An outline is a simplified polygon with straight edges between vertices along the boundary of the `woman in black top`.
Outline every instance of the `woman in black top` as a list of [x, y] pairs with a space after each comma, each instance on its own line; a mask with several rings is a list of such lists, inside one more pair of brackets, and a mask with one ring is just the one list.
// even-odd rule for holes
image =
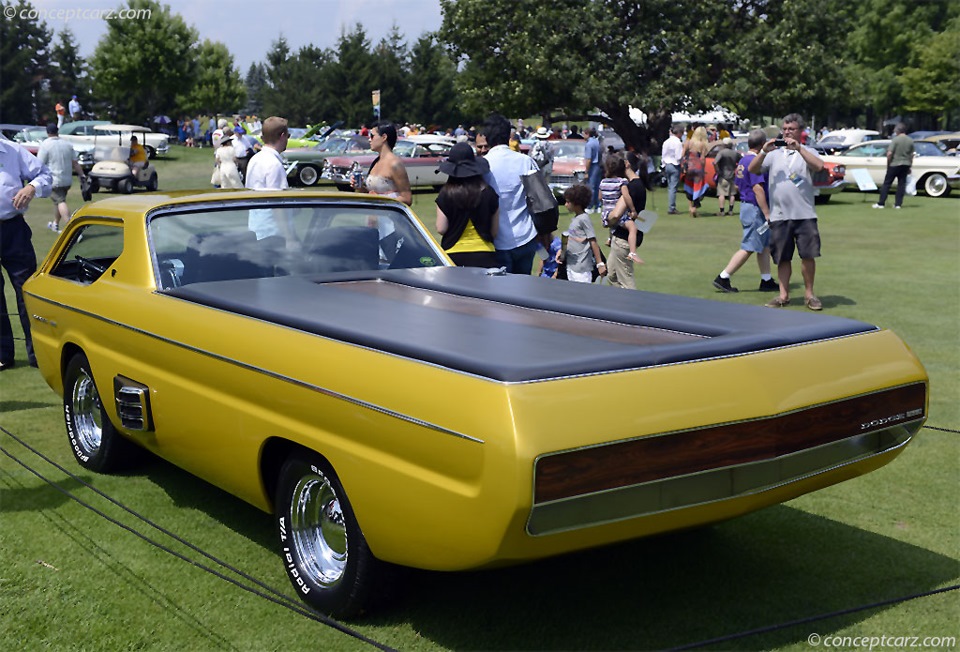
[[437, 196], [437, 230], [441, 237], [441, 246], [457, 266], [484, 267], [497, 267], [494, 244], [499, 218], [499, 196], [484, 180], [483, 176], [489, 169], [489, 165], [484, 159], [476, 157], [471, 146], [466, 141], [457, 144], [451, 149], [448, 159], [440, 163], [440, 171], [448, 175], [448, 180]]

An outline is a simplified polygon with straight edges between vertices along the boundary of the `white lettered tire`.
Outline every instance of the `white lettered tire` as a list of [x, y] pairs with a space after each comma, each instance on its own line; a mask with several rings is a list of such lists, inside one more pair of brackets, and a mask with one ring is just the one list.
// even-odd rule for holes
[[77, 353], [70, 359], [63, 376], [64, 393], [63, 398], [64, 419], [69, 445], [78, 463], [85, 468], [100, 473], [109, 473], [127, 468], [140, 459], [141, 449], [118, 433], [105, 412], [100, 395], [94, 380], [89, 361], [83, 353]]
[[360, 614], [369, 607], [378, 577], [382, 576], [383, 564], [374, 558], [360, 529], [343, 487], [330, 465], [319, 455], [304, 450], [290, 455], [281, 468], [275, 499], [279, 553], [287, 575], [300, 598], [321, 612], [337, 618], [349, 618]]

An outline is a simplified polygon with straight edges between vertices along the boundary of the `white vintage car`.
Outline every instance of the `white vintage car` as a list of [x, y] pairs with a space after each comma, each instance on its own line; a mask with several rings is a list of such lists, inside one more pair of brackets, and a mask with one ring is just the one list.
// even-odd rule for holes
[[[917, 190], [923, 190], [929, 197], [946, 197], [953, 187], [960, 187], [960, 159], [947, 155], [934, 144], [918, 141], [914, 143], [915, 153], [911, 173], [916, 180]], [[865, 169], [878, 187], [883, 183], [887, 167], [887, 159], [886, 154], [890, 140], [874, 140], [854, 146], [839, 154], [823, 156], [823, 161], [843, 165], [846, 169], [848, 183], [856, 184], [856, 169]]]
[[[73, 143], [82, 143], [94, 145], [97, 134], [101, 138], [108, 132], [95, 128], [112, 124], [107, 121], [99, 121], [90, 120], [69, 122], [60, 127], [60, 137]], [[145, 130], [140, 135], [141, 141], [150, 159], [167, 154], [169, 150], [169, 142], [166, 134]], [[114, 130], [112, 135], [119, 135], [120, 131]], [[118, 128], [125, 125], [117, 125]]]

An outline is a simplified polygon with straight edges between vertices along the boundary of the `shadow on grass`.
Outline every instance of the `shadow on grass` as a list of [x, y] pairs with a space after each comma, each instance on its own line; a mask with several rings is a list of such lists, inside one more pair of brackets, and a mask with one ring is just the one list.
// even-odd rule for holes
[[272, 551], [275, 543], [271, 518], [262, 511], [209, 483], [180, 469], [166, 461], [151, 455], [139, 471], [170, 497], [176, 506], [200, 510], [230, 530], [254, 543]]
[[[0, 486], [0, 514], [8, 514], [16, 512], [32, 512], [56, 508], [72, 500], [67, 495], [50, 485], [45, 483], [30, 487], [20, 485], [11, 488]], [[76, 480], [69, 478], [60, 480], [56, 483], [65, 490], [75, 494], [83, 485]]]
[[[781, 504], [710, 528], [652, 538], [502, 569], [454, 573], [402, 570], [397, 599], [355, 624], [389, 628], [409, 624], [422, 637], [448, 649], [631, 649], [660, 649], [674, 647], [927, 591], [958, 579], [957, 561], [926, 549]], [[178, 506], [200, 510], [241, 536], [271, 552], [275, 547], [272, 526], [260, 511], [159, 459], [143, 470]], [[868, 610], [727, 643], [738, 649], [768, 649], [804, 642], [811, 631], [829, 635], [876, 613]]]
[[[639, 541], [500, 570], [466, 573], [413, 573], [403, 607], [372, 620], [380, 625], [410, 622], [421, 636], [451, 649], [661, 649], [674, 647], [933, 589], [958, 577], [957, 561], [918, 547], [785, 506], [778, 506], [715, 527]], [[768, 649], [805, 641], [812, 630], [825, 635], [875, 614], [869, 610], [807, 625], [727, 643], [724, 649]]]

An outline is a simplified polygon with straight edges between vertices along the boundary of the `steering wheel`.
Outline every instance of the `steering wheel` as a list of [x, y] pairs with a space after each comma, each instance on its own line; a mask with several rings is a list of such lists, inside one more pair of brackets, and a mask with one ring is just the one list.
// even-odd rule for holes
[[98, 278], [107, 271], [108, 268], [90, 259], [77, 255], [74, 257], [78, 262], [84, 277], [88, 279], [92, 282]]

